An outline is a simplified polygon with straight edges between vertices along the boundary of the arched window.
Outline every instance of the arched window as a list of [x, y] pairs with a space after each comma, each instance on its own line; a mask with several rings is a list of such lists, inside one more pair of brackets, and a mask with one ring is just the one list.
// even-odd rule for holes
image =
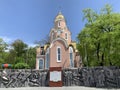
[[74, 62], [73, 58], [74, 58], [73, 52], [73, 48], [71, 47], [69, 47], [69, 51], [70, 63], [70, 67], [74, 67]]
[[57, 62], [61, 62], [61, 47], [58, 46], [57, 49]]
[[45, 68], [48, 69], [49, 69], [49, 60], [50, 62], [49, 55], [49, 49], [48, 47], [46, 54], [46, 59]]
[[39, 69], [44, 69], [44, 59], [40, 58], [39, 63]]

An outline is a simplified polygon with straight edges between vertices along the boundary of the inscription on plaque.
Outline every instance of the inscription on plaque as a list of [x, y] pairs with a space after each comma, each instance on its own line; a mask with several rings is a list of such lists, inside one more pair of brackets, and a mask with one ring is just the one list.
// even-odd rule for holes
[[54, 71], [50, 72], [50, 81], [56, 82], [61, 81], [61, 71]]

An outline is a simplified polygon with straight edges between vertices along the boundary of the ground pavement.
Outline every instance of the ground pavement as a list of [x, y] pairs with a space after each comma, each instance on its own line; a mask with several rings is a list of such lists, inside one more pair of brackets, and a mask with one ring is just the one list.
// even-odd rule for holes
[[29, 87], [15, 88], [0, 88], [0, 90], [120, 90], [120, 89], [106, 89], [96, 88], [82, 87], [78, 87], [74, 86], [76, 87]]

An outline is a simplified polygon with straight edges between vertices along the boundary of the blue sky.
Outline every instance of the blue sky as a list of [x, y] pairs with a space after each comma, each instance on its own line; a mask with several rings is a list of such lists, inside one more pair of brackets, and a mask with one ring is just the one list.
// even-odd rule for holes
[[0, 37], [4, 39], [6, 42], [10, 43], [17, 39], [21, 39], [22, 40], [26, 43], [32, 46], [35, 41], [38, 41], [46, 37], [47, 33], [48, 35], [50, 31], [54, 24], [54, 21], [55, 17], [58, 13], [61, 6], [61, 10], [66, 19], [67, 23], [67, 25], [72, 33], [72, 39], [75, 40], [76, 40], [77, 35], [84, 26], [85, 22], [82, 21], [83, 15], [82, 10], [86, 8], [91, 8], [98, 12], [106, 4], [111, 4], [113, 7], [113, 11], [116, 12], [120, 12], [120, 0], [0, 0]]

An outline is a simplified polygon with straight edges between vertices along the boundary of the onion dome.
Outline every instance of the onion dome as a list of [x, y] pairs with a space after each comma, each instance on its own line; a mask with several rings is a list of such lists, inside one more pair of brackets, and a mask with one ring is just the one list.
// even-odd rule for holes
[[55, 19], [55, 22], [60, 20], [64, 20], [64, 17], [61, 12], [59, 12]]

